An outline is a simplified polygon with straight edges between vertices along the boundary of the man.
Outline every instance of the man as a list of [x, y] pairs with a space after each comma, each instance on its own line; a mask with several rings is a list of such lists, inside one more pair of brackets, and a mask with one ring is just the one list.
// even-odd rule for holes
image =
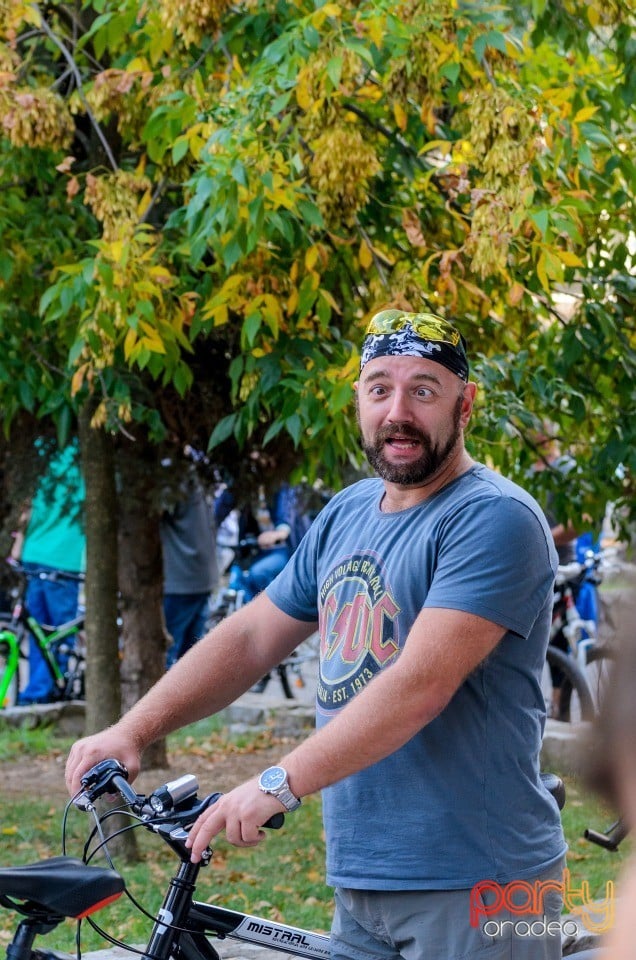
[[214, 513], [194, 470], [188, 473], [179, 490], [176, 502], [164, 510], [161, 519], [161, 532], [164, 578], [163, 608], [166, 627], [172, 639], [166, 662], [168, 669], [193, 646], [205, 632], [210, 596], [218, 584]]
[[556, 555], [542, 511], [524, 491], [469, 458], [462, 435], [471, 415], [477, 386], [469, 381], [464, 341], [456, 329], [440, 317], [391, 310], [373, 317], [363, 344], [357, 403], [363, 448], [381, 479], [365, 479], [336, 495], [320, 513], [283, 572], [266, 591], [214, 631], [112, 729], [74, 745], [66, 767], [69, 789], [78, 790], [80, 774], [106, 755], [117, 757], [136, 775], [142, 751], [151, 741], [232, 701], [313, 631], [317, 613], [321, 636], [321, 662], [317, 690], [317, 732], [281, 759], [279, 765], [228, 793], [195, 823], [188, 839], [196, 862], [210, 840], [222, 830], [234, 845], [255, 845], [263, 838], [262, 824], [282, 807], [293, 811], [302, 797], [322, 789], [327, 846], [327, 879], [336, 889], [331, 952], [332, 960], [490, 958], [560, 958], [560, 936], [518, 937], [511, 928], [524, 911], [493, 885], [474, 887], [482, 881], [541, 883], [541, 907], [548, 923], [560, 913], [559, 887], [565, 848], [556, 804], [539, 783], [538, 760], [545, 713], [540, 683], [549, 626]]

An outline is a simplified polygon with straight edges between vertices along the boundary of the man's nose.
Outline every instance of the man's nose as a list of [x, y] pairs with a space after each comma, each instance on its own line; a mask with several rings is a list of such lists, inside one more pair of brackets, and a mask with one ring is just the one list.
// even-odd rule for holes
[[406, 391], [396, 390], [391, 398], [391, 403], [388, 411], [387, 418], [390, 422], [401, 422], [413, 420], [413, 414], [410, 395]]

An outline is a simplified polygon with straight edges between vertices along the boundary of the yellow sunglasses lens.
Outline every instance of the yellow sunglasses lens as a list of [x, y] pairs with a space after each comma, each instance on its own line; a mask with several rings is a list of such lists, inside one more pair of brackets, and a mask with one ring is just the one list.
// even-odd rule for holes
[[394, 309], [388, 309], [375, 315], [369, 323], [366, 333], [373, 335], [381, 335], [399, 331], [408, 324], [420, 336], [426, 339], [445, 342], [455, 346], [460, 342], [460, 335], [458, 331], [442, 318], [430, 313], [407, 313]]

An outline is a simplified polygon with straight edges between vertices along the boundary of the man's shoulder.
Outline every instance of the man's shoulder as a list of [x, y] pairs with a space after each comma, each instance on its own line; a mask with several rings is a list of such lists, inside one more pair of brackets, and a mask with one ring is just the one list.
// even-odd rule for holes
[[541, 524], [544, 520], [544, 513], [535, 498], [525, 489], [516, 482], [477, 462], [462, 479], [463, 481], [458, 492], [459, 498], [466, 506], [480, 504], [485, 507], [488, 503], [495, 504], [497, 510], [503, 513], [508, 509], [518, 512], [520, 507], [525, 512], [534, 515]]

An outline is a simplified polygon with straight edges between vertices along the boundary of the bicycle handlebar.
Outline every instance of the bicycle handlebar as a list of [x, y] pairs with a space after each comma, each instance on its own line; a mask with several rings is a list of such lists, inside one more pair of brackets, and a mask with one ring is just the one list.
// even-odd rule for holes
[[8, 557], [4, 560], [16, 573], [20, 573], [29, 578], [35, 578], [52, 582], [62, 579], [72, 580], [78, 582], [85, 582], [85, 575], [82, 573], [75, 573], [57, 569], [43, 570], [45, 569], [27, 570], [22, 562], [12, 557]]
[[[160, 786], [147, 795], [136, 793], [128, 781], [128, 772], [125, 766], [116, 759], [107, 759], [96, 764], [81, 777], [82, 790], [72, 800], [79, 809], [86, 811], [93, 809], [95, 801], [106, 794], [119, 793], [130, 810], [148, 822], [169, 821], [171, 826], [177, 825], [183, 828], [190, 826], [210, 806], [221, 798], [223, 794], [216, 792], [199, 799], [197, 793], [199, 786], [195, 775], [185, 775]], [[273, 814], [263, 826], [272, 829], [279, 829], [284, 824], [284, 813]]]
[[602, 560], [602, 555], [593, 553], [582, 562], [577, 560], [571, 562], [567, 564], [559, 564], [556, 575], [556, 585], [562, 585], [567, 583], [578, 584], [585, 580], [599, 584], [601, 580], [600, 568]]

